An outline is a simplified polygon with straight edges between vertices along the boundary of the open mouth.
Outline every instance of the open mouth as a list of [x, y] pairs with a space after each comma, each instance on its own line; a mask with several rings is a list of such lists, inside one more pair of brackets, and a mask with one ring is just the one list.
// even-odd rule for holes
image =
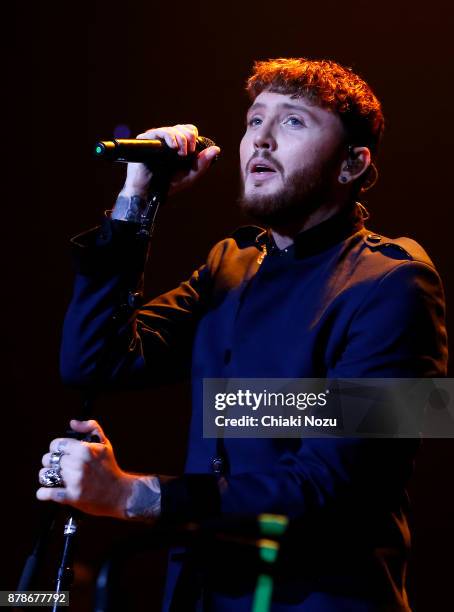
[[264, 175], [272, 173], [276, 173], [276, 170], [266, 162], [256, 161], [251, 166], [250, 172], [251, 174], [255, 174]]

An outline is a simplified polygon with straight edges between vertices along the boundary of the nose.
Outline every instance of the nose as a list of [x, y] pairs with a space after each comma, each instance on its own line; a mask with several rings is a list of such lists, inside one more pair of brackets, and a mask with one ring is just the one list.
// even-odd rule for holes
[[275, 151], [276, 146], [276, 142], [273, 135], [272, 131], [269, 126], [262, 125], [254, 134], [254, 149], [258, 150], [262, 149]]

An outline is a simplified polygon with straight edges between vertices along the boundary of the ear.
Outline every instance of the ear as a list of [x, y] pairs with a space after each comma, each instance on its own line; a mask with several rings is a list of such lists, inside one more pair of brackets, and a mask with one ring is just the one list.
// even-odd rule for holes
[[338, 179], [338, 181], [344, 184], [350, 183], [360, 177], [367, 170], [371, 163], [371, 155], [370, 150], [366, 147], [355, 147], [349, 151], [349, 156], [342, 162]]

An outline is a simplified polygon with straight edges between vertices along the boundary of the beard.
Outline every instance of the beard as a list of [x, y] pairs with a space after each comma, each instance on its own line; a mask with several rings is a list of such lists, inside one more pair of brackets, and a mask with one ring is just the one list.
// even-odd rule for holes
[[[303, 222], [316, 210], [331, 200], [333, 173], [337, 165], [337, 160], [331, 159], [329, 163], [325, 160], [317, 165], [304, 168], [284, 178], [284, 183], [279, 190], [271, 194], [263, 194], [255, 193], [251, 195], [246, 195], [245, 190], [244, 177], [241, 175], [241, 194], [238, 201], [241, 210], [258, 222], [270, 227], [277, 227], [290, 224]], [[261, 156], [266, 159], [266, 154]]]

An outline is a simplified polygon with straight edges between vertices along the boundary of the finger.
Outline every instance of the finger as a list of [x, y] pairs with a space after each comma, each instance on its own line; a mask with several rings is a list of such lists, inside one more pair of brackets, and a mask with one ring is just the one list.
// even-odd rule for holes
[[101, 443], [105, 443], [107, 437], [99, 423], [95, 420], [89, 420], [83, 421], [72, 419], [70, 422], [70, 426], [75, 432], [82, 433], [93, 436], [98, 436]]
[[183, 128], [187, 129], [195, 134], [195, 137], [198, 137], [199, 133], [198, 132], [198, 128], [193, 124], [181, 124], [180, 127], [185, 127]]
[[57, 503], [63, 504], [67, 504], [71, 501], [68, 497], [67, 490], [60, 488], [54, 488], [42, 487], [37, 490], [36, 495], [37, 499], [43, 501], [53, 501]]
[[182, 124], [180, 125], [174, 126], [186, 135], [187, 143], [187, 149], [189, 153], [195, 152], [196, 147], [197, 143], [198, 131], [194, 125], [190, 124]]
[[181, 130], [176, 127], [175, 126], [172, 130], [178, 143], [178, 154], [182, 156], [186, 156], [188, 152], [188, 144], [187, 135]]
[[[74, 467], [79, 468], [83, 463], [89, 459], [90, 455], [89, 450], [85, 449], [82, 443], [80, 450], [79, 447], [76, 451], [74, 448], [72, 454], [65, 453], [60, 457], [59, 464], [59, 468], [55, 468], [55, 467], [51, 465], [51, 453], [46, 453], [42, 458], [42, 465], [44, 470], [51, 468], [57, 469], [64, 470], [73, 469]], [[102, 445], [103, 449], [106, 445]]]
[[211, 166], [217, 158], [221, 151], [219, 147], [215, 146], [211, 146], [201, 151], [198, 155], [196, 159], [193, 171], [199, 176], [206, 172]]
[[[57, 472], [54, 470], [50, 470], [47, 468], [43, 468], [39, 470], [38, 477], [38, 483], [41, 488], [61, 488], [66, 487], [66, 482], [63, 476], [62, 472]], [[50, 479], [53, 484], [48, 483]], [[57, 478], [57, 473], [58, 475], [58, 481]]]
[[[49, 467], [43, 467], [42, 469], [41, 467], [38, 473], [38, 479], [40, 482], [41, 477], [47, 472], [49, 471]], [[60, 473], [63, 480], [65, 480], [63, 470], [60, 469], [59, 472]], [[52, 468], [50, 469], [54, 469], [56, 468]], [[66, 470], [65, 473], [66, 475]]]
[[[41, 461], [43, 466], [48, 468], [51, 467], [51, 453], [49, 452], [44, 454]], [[59, 464], [61, 468], [63, 465], [63, 460], [65, 457], [65, 463], [70, 458], [70, 454], [69, 453], [65, 453], [60, 457]]]
[[40, 482], [41, 477], [48, 471], [48, 468], [44, 467], [40, 469], [38, 473], [38, 481]]
[[220, 152], [220, 148], [216, 146], [212, 147], [209, 147], [198, 154], [197, 158], [194, 161], [192, 167], [189, 172], [187, 171], [182, 171], [175, 174], [171, 182], [169, 193], [172, 195], [187, 187], [188, 186], [206, 173]]
[[172, 128], [160, 128], [149, 130], [144, 133], [137, 136], [137, 139], [154, 139], [158, 138], [164, 140], [166, 144], [170, 147], [174, 149], [178, 148], [178, 142], [176, 138], [171, 129]]
[[66, 492], [66, 499], [71, 499], [73, 502], [76, 497], [76, 492], [80, 490], [81, 481], [83, 477], [83, 471], [80, 465], [76, 465], [72, 466], [68, 466], [61, 470], [60, 474], [63, 481], [62, 486], [56, 487], [43, 487], [41, 481], [41, 477], [45, 475], [49, 468], [41, 468], [38, 473], [38, 481], [42, 489], [43, 488], [65, 488]]
[[81, 442], [77, 440], [70, 438], [57, 438], [52, 440], [49, 446], [50, 453], [59, 451], [66, 454], [70, 454], [76, 450], [81, 444]]

